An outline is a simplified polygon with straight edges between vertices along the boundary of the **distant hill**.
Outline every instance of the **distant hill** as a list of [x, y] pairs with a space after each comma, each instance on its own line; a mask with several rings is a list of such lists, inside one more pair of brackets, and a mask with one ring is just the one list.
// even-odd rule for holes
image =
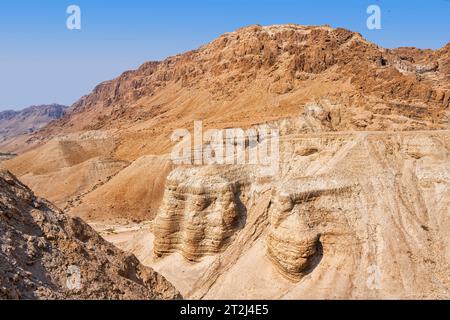
[[20, 135], [34, 132], [42, 128], [50, 122], [54, 120], [59, 119], [64, 115], [67, 108], [66, 106], [57, 104], [46, 105], [32, 106], [22, 110], [18, 111], [9, 110], [0, 112], [0, 140], [8, 139]]

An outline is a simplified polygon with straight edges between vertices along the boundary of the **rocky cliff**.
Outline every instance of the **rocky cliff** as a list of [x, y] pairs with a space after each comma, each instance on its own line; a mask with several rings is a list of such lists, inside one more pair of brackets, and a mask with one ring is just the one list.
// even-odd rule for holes
[[[336, 29], [326, 26], [279, 25], [275, 26], [251, 26], [227, 33], [198, 49], [172, 57], [160, 62], [148, 62], [136, 70], [126, 72], [116, 79], [98, 85], [91, 94], [82, 98], [71, 107], [72, 112], [48, 127], [33, 139], [40, 141], [52, 135], [82, 130], [103, 130], [126, 125], [130, 127], [122, 132], [122, 146], [118, 150], [118, 155], [129, 158], [167, 150], [168, 145], [159, 143], [161, 136], [166, 138], [174, 128], [185, 127], [195, 119], [202, 119], [211, 126], [223, 128], [229, 125], [243, 127], [299, 113], [305, 104], [326, 98], [336, 104], [340, 112], [339, 121], [335, 119], [333, 130], [367, 130], [445, 128], [448, 124], [448, 109], [450, 98], [450, 80], [448, 64], [448, 46], [436, 51], [405, 48], [392, 50], [383, 48], [367, 41], [359, 34], [343, 29]], [[156, 142], [144, 144], [147, 139]], [[135, 144], [143, 145], [139, 150]]]

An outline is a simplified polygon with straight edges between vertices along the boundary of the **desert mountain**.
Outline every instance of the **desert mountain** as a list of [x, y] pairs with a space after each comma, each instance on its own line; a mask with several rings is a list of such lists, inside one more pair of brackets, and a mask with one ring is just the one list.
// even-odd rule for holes
[[[16, 137], [33, 133], [41, 129], [50, 122], [62, 118], [67, 107], [62, 105], [54, 104], [50, 105], [46, 105], [32, 106], [22, 110], [18, 111], [9, 110], [0, 112], [0, 144], [4, 150], [6, 148], [12, 149], [16, 148], [21, 143], [13, 141]], [[25, 139], [18, 139], [21, 141]]]
[[[50, 203], [35, 196], [30, 190], [7, 171], [0, 171], [0, 299], [134, 299], [173, 299], [179, 296], [173, 286], [160, 275], [149, 268], [142, 266], [135, 256], [123, 252], [104, 240], [90, 227], [80, 219], [68, 217]], [[71, 279], [79, 269], [79, 288], [76, 281], [71, 285]]]
[[[104, 233], [110, 240], [162, 274], [187, 298], [448, 298], [450, 282], [449, 203], [450, 168], [449, 163], [450, 43], [438, 51], [407, 48], [385, 49], [367, 41], [359, 33], [323, 26], [278, 25], [274, 26], [251, 26], [226, 34], [198, 49], [157, 62], [149, 62], [110, 81], [101, 84], [71, 107], [69, 112], [30, 137], [19, 149], [28, 151], [3, 164], [40, 195], [54, 202], [71, 214], [85, 218], [99, 229], [115, 220], [149, 220], [141, 227]], [[281, 132], [279, 171], [270, 177], [261, 176], [258, 164], [229, 165], [175, 166], [168, 156], [174, 144], [170, 138], [175, 128], [193, 129], [194, 120], [203, 120], [203, 128], [231, 128], [256, 129], [266, 126]]]
[[[188, 298], [271, 298], [296, 299], [300, 298], [325, 299], [437, 299], [450, 297], [450, 279], [448, 271], [450, 267], [450, 198], [449, 131], [431, 131], [427, 132], [367, 132], [300, 134], [285, 134], [280, 142], [280, 171], [271, 178], [260, 174], [260, 165], [204, 166], [179, 166], [169, 174], [161, 206], [150, 231], [121, 240], [120, 246], [136, 253], [140, 259], [161, 272]], [[142, 243], [148, 243], [143, 251]], [[182, 274], [175, 270], [185, 270]]]
[[[81, 211], [101, 217], [103, 205], [96, 205], [95, 194], [106, 196], [108, 212], [117, 217], [125, 214], [123, 208], [135, 206], [136, 194], [149, 194], [147, 189], [137, 188], [138, 182], [127, 192], [122, 192], [123, 178], [111, 179], [124, 163], [131, 164], [146, 155], [166, 155], [174, 145], [169, 138], [175, 128], [186, 128], [192, 130], [194, 120], [202, 120], [205, 128], [250, 127], [254, 125], [295, 118], [303, 119], [301, 127], [295, 127], [296, 132], [334, 131], [415, 130], [440, 129], [448, 128], [450, 89], [449, 45], [436, 51], [411, 48], [385, 49], [367, 41], [359, 34], [343, 29], [334, 29], [327, 26], [314, 27], [294, 25], [251, 26], [226, 34], [198, 49], [169, 58], [161, 62], [147, 62], [136, 71], [127, 71], [118, 78], [98, 85], [91, 94], [79, 99], [60, 120], [53, 122], [16, 148], [20, 151], [34, 149], [5, 165], [43, 196], [63, 207], [69, 203], [79, 203], [80, 197], [95, 191]], [[61, 170], [73, 170], [75, 165], [80, 182], [69, 185], [61, 176]], [[154, 217], [155, 209], [147, 206], [133, 211], [140, 217]], [[133, 176], [140, 177], [139, 168], [144, 168], [142, 159], [128, 170]], [[158, 196], [148, 195], [160, 201], [163, 190], [160, 184], [152, 187]], [[50, 191], [42, 179], [53, 181]], [[310, 105], [317, 105], [319, 112], [309, 111]], [[162, 171], [158, 170], [148, 175], [158, 177]], [[99, 173], [94, 163], [101, 169]]]
[[0, 132], [1, 138], [7, 138], [15, 135], [35, 132], [42, 128], [50, 122], [62, 118], [67, 108], [66, 106], [55, 104], [47, 105], [32, 106], [22, 110], [18, 111], [9, 110], [0, 112]]
[[160, 62], [147, 62], [136, 71], [127, 71], [118, 78], [101, 84], [89, 95], [82, 98], [71, 107], [71, 112], [42, 131], [36, 138], [45, 139], [56, 134], [93, 130], [121, 129], [121, 141], [116, 152], [119, 157], [133, 160], [142, 155], [165, 152], [170, 148], [166, 138], [174, 128], [191, 128], [193, 119], [202, 119], [207, 125], [220, 128], [229, 126], [244, 127], [284, 117], [290, 117], [301, 114], [306, 103], [327, 99], [339, 105], [338, 111], [328, 129], [333, 131], [340, 130], [408, 130], [447, 127], [448, 121], [447, 111], [450, 101], [450, 67], [449, 58], [450, 44], [439, 50], [421, 50], [413, 48], [385, 49], [367, 41], [359, 34], [343, 29], [333, 29], [329, 27], [309, 27], [294, 25], [268, 26], [255, 26], [247, 27], [224, 35], [199, 49], [172, 57]]

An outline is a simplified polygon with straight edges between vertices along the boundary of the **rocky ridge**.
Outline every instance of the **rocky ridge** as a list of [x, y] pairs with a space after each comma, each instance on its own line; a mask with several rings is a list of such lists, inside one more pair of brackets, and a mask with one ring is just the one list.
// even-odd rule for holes
[[[336, 123], [334, 130], [376, 130], [397, 129], [401, 120], [403, 129], [445, 128], [448, 123], [447, 109], [450, 102], [448, 56], [448, 46], [436, 51], [407, 48], [385, 49], [367, 41], [359, 34], [344, 29], [321, 26], [280, 25], [276, 26], [250, 26], [223, 35], [210, 43], [195, 50], [169, 58], [161, 62], [147, 62], [135, 71], [127, 71], [118, 78], [101, 84], [71, 107], [72, 112], [48, 127], [35, 138], [39, 141], [51, 135], [82, 130], [135, 127], [134, 123], [144, 124], [159, 123], [159, 127], [151, 131], [141, 130], [141, 136], [152, 137], [163, 135], [174, 126], [189, 123], [192, 117], [199, 117], [221, 127], [234, 123], [240, 126], [264, 122], [279, 117], [290, 116], [305, 103], [326, 98], [340, 106], [340, 122]], [[363, 114], [368, 122], [363, 126], [355, 126], [353, 120]], [[196, 111], [188, 106], [196, 103]], [[226, 115], [221, 115], [220, 110], [227, 110]], [[171, 98], [166, 95], [170, 90]]]

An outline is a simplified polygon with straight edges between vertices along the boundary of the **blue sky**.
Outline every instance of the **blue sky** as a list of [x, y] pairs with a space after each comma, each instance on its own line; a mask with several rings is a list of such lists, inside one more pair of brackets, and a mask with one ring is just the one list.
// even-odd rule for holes
[[[328, 24], [334, 27], [343, 27], [362, 33], [367, 39], [385, 47], [412, 46], [424, 48], [438, 48], [450, 41], [450, 0], [341, 0], [271, 0], [188, 0], [150, 1], [130, 0], [126, 1], [88, 0], [16, 0], [0, 2], [0, 110], [22, 108], [30, 105], [56, 102], [70, 105], [83, 95], [89, 93], [98, 82], [116, 77], [123, 71], [136, 68], [145, 61], [160, 59], [195, 48], [214, 39], [221, 34], [251, 24], [263, 25], [293, 23], [312, 25]], [[371, 4], [378, 4], [382, 11], [382, 30], [369, 30], [366, 26], [366, 9]], [[67, 7], [73, 3], [81, 8], [82, 30], [71, 30], [66, 29]]]

